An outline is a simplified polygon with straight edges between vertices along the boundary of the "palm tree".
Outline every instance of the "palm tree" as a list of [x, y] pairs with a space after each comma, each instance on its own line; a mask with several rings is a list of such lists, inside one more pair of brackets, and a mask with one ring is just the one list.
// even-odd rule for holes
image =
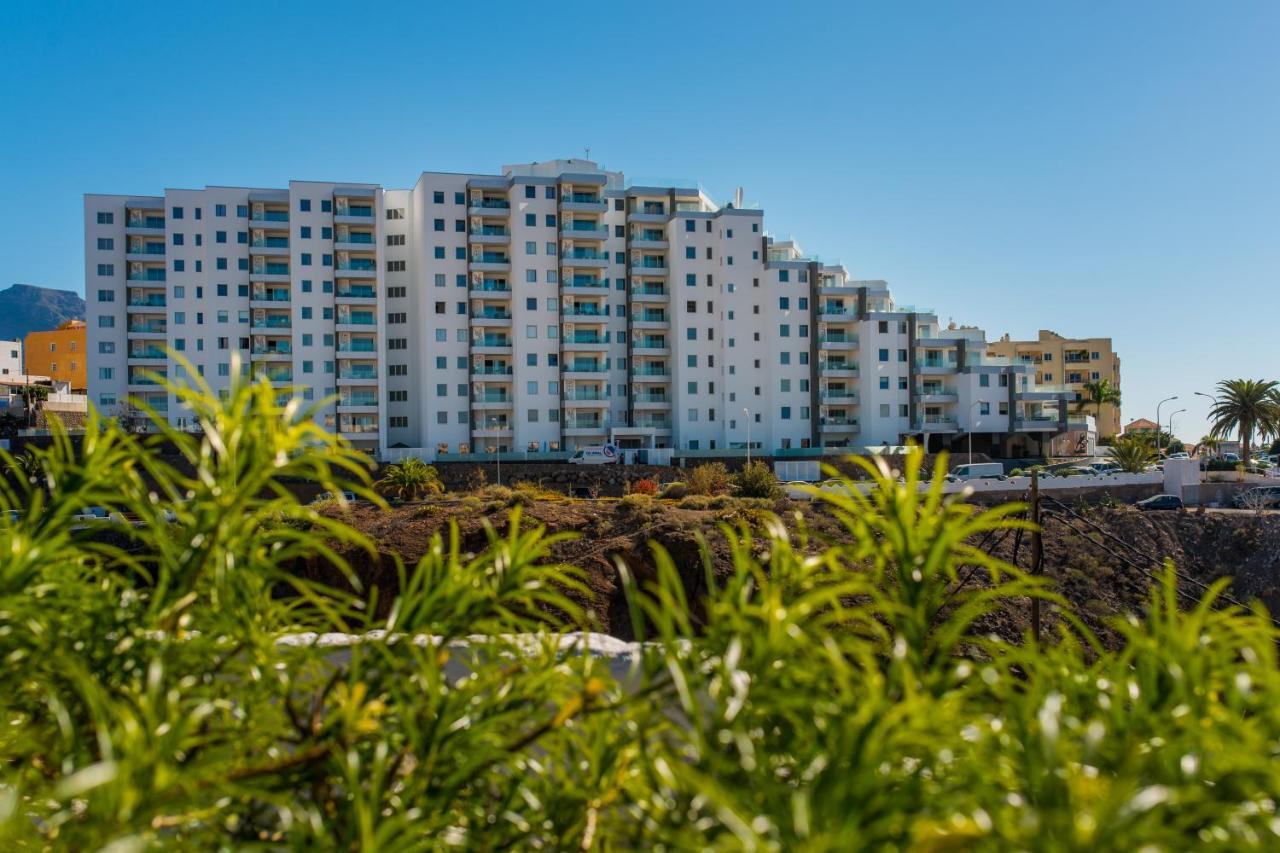
[[1134, 436], [1116, 438], [1115, 444], [1109, 448], [1109, 455], [1121, 468], [1125, 473], [1141, 473], [1157, 458], [1153, 445], [1145, 438]]
[[376, 485], [381, 494], [395, 497], [400, 500], [416, 500], [425, 495], [439, 494], [444, 490], [435, 468], [414, 457], [410, 457], [398, 463], [390, 465]]
[[1197, 445], [1197, 456], [1215, 455], [1220, 444], [1220, 439], [1211, 435], [1204, 435], [1199, 441]]
[[1119, 406], [1121, 402], [1120, 390], [1108, 379], [1102, 379], [1095, 382], [1088, 382], [1083, 385], [1086, 396], [1076, 401], [1075, 408], [1078, 413], [1087, 413], [1090, 406], [1094, 408], [1095, 417], [1100, 419], [1101, 406], [1105, 404]]
[[1280, 383], [1264, 380], [1237, 379], [1218, 382], [1214, 405], [1210, 411], [1211, 435], [1217, 438], [1225, 438], [1234, 432], [1240, 435], [1242, 451], [1241, 458], [1245, 466], [1249, 464], [1251, 443], [1255, 433], [1266, 435], [1276, 434], [1280, 429]]

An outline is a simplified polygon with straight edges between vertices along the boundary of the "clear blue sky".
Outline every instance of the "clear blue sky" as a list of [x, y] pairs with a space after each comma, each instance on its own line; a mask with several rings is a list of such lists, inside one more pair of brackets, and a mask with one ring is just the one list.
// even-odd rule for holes
[[209, 184], [282, 186], [289, 178], [364, 181], [407, 187], [421, 170], [492, 171], [505, 163], [581, 155], [586, 145], [603, 165], [638, 176], [689, 176], [722, 201], [741, 183], [775, 235], [794, 235], [811, 252], [842, 259], [856, 278], [887, 278], [901, 301], [936, 308], [941, 317], [1027, 337], [1043, 326], [1071, 335], [1111, 335], [1123, 359], [1124, 417], [1153, 417], [1156, 399], [1178, 393], [1187, 406], [1174, 431], [1192, 440], [1202, 433], [1207, 400], [1190, 396], [1226, 376], [1280, 377], [1280, 102], [1280, 4], [1273, 2], [980, 3], [602, 3], [583, 4], [411, 3], [8, 4], [0, 60], [0, 168], [9, 201], [0, 210], [0, 285], [18, 281], [83, 291], [81, 195], [86, 192], [144, 193]]

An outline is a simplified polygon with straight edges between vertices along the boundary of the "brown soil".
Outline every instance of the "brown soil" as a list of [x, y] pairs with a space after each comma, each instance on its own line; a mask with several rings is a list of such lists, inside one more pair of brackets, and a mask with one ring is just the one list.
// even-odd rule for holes
[[[1188, 602], [1198, 599], [1204, 585], [1224, 575], [1234, 578], [1228, 593], [1243, 602], [1258, 598], [1274, 613], [1280, 613], [1280, 516], [1253, 516], [1175, 512], [1143, 513], [1126, 507], [1077, 509], [1077, 518], [1058, 508], [1044, 517], [1044, 569], [1075, 614], [1106, 640], [1115, 640], [1109, 624], [1118, 615], [1140, 611], [1148, 596], [1152, 574], [1160, 559], [1170, 558], [1183, 573], [1178, 586]], [[664, 500], [632, 507], [622, 500], [536, 500], [524, 506], [525, 525], [542, 525], [550, 532], [571, 532], [577, 537], [554, 547], [555, 559], [582, 568], [592, 595], [582, 602], [596, 618], [596, 629], [629, 640], [634, 636], [615, 561], [622, 560], [641, 584], [655, 573], [650, 540], [666, 548], [683, 577], [689, 602], [696, 603], [706, 585], [699, 540], [705, 536], [716, 578], [731, 571], [727, 545], [717, 526], [719, 522], [751, 521], [762, 511], [758, 503], [728, 501], [718, 510], [684, 509]], [[426, 550], [431, 536], [456, 522], [464, 550], [478, 552], [486, 546], [485, 524], [505, 532], [510, 510], [499, 501], [443, 499], [384, 511], [368, 505], [333, 510], [373, 539], [381, 553], [376, 561], [361, 553], [345, 553], [366, 586], [381, 587], [380, 600], [385, 608], [396, 590], [395, 555], [411, 567]], [[822, 507], [781, 500], [774, 509], [785, 518], [800, 510], [815, 539], [839, 539], [840, 529]], [[979, 628], [1014, 640], [1030, 628], [1027, 602], [1011, 602], [1005, 610], [984, 621]], [[996, 556], [1031, 568], [1030, 535], [1010, 535], [985, 544]], [[298, 571], [331, 582], [340, 581], [331, 568], [313, 564]], [[1046, 608], [1046, 625], [1057, 620], [1052, 608]], [[968, 582], [981, 584], [980, 572]]]

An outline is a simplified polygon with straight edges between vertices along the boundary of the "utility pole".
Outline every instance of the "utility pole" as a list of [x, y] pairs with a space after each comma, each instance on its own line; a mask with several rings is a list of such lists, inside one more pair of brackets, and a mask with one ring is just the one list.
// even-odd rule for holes
[[[1041, 532], [1041, 521], [1038, 471], [1033, 468], [1031, 482], [1031, 520], [1034, 526], [1031, 534], [1032, 538], [1032, 565], [1031, 572], [1033, 576], [1038, 576], [1042, 573], [1043, 565], [1043, 544]], [[1041, 643], [1041, 600], [1037, 597], [1033, 597], [1031, 603], [1031, 615], [1033, 638], [1037, 648]]]

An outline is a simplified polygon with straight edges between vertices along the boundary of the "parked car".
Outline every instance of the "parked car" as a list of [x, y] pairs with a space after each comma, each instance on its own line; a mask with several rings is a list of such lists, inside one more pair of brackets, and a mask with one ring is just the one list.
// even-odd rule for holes
[[994, 479], [1002, 480], [1006, 479], [1003, 465], [999, 463], [973, 463], [956, 466], [949, 474], [957, 480]]
[[[311, 504], [319, 504], [331, 501], [336, 500], [335, 495], [331, 492], [325, 491], [316, 495]], [[352, 503], [361, 500], [354, 492], [348, 491], [341, 491], [342, 498], [345, 502]]]
[[1120, 465], [1114, 462], [1095, 462], [1089, 466], [1096, 472], [1100, 474], [1107, 474], [1122, 473], [1123, 469]]
[[621, 464], [624, 460], [622, 454], [613, 444], [581, 447], [568, 461], [568, 464], [589, 465]]
[[1161, 494], [1147, 498], [1136, 503], [1136, 507], [1141, 511], [1164, 510], [1177, 510], [1183, 508], [1183, 502], [1181, 498], [1175, 495], [1165, 494]]
[[1233, 452], [1226, 452], [1221, 455], [1222, 461], [1230, 463], [1236, 463], [1240, 461], [1240, 456]]
[[812, 500], [813, 496], [809, 490], [813, 488], [816, 484], [805, 481], [790, 481], [782, 485], [784, 492], [789, 498], [797, 500]]
[[1239, 492], [1232, 497], [1232, 506], [1239, 508], [1275, 508], [1280, 507], [1280, 486], [1259, 486]]

